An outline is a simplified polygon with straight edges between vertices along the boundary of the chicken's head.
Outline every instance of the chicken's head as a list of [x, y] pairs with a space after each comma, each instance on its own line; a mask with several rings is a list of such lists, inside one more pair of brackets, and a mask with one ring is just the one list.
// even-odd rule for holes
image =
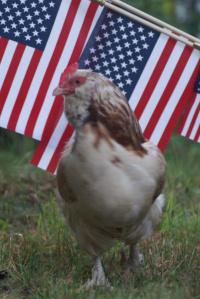
[[[73, 124], [75, 128], [79, 128], [87, 121], [91, 121], [95, 122], [103, 118], [108, 119], [113, 111], [128, 109], [127, 102], [125, 98], [119, 89], [107, 78], [102, 75], [103, 74], [96, 73], [90, 70], [82, 69], [78, 69], [78, 63], [75, 63], [66, 68], [66, 69], [61, 76], [59, 85], [53, 92], [54, 96], [62, 95], [64, 98], [64, 110], [67, 117], [69, 121]], [[124, 105], [126, 108], [122, 109]]]

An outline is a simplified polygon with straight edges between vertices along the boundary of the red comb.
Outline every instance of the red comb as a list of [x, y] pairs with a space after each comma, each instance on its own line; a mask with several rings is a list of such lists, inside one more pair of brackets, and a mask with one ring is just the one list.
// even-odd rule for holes
[[71, 75], [76, 72], [79, 66], [77, 62], [75, 63], [74, 63], [66, 67], [66, 68], [61, 75], [59, 85], [63, 85], [63, 84], [69, 75]]

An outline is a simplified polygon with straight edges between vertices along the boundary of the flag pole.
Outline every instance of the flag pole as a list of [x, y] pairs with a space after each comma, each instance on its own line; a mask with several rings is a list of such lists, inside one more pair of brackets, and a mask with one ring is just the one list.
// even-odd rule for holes
[[187, 45], [191, 46], [200, 50], [200, 39], [197, 38], [185, 32], [158, 19], [145, 13], [140, 10], [133, 7], [119, 0], [90, 0], [96, 2], [114, 11], [126, 16], [147, 26], [151, 28], [169, 36], [177, 40], [178, 41], [185, 43]]

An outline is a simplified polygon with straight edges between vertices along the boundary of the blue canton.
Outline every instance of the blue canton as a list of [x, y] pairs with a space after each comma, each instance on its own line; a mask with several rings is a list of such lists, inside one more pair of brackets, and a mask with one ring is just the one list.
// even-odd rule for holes
[[0, 36], [4, 37], [11, 40], [27, 45], [31, 47], [43, 50], [47, 42], [59, 8], [61, 0], [0, 0]]
[[160, 34], [157, 32], [137, 22], [133, 21], [126, 17], [106, 9], [105, 8], [93, 32], [81, 57], [79, 63], [80, 67], [85, 68], [89, 68], [95, 71], [103, 74], [114, 82], [122, 91], [125, 96], [129, 98], [151, 54]]
[[195, 92], [200, 93], [200, 70], [195, 84]]

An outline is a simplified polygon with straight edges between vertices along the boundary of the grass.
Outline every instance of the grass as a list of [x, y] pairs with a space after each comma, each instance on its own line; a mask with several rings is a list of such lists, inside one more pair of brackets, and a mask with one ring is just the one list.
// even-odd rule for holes
[[15, 151], [1, 150], [0, 157], [0, 271], [5, 271], [6, 275], [0, 272], [0, 299], [7, 299], [99, 299], [119, 299], [124, 298], [128, 299], [185, 298], [200, 298], [200, 186], [199, 159], [200, 145], [174, 136], [165, 154], [168, 162], [168, 171], [165, 189], [168, 201], [163, 219], [159, 229], [150, 240], [142, 242], [141, 247], [145, 256], [145, 263], [131, 279], [127, 280], [123, 275], [123, 269], [120, 265], [119, 260], [120, 245], [118, 244], [103, 256], [105, 269], [114, 288], [113, 291], [98, 289], [86, 292], [82, 286], [90, 275], [91, 265], [90, 258], [80, 250], [72, 235], [65, 226], [62, 218], [59, 213], [55, 200], [55, 178], [27, 164], [31, 154], [29, 144], [16, 156]]

